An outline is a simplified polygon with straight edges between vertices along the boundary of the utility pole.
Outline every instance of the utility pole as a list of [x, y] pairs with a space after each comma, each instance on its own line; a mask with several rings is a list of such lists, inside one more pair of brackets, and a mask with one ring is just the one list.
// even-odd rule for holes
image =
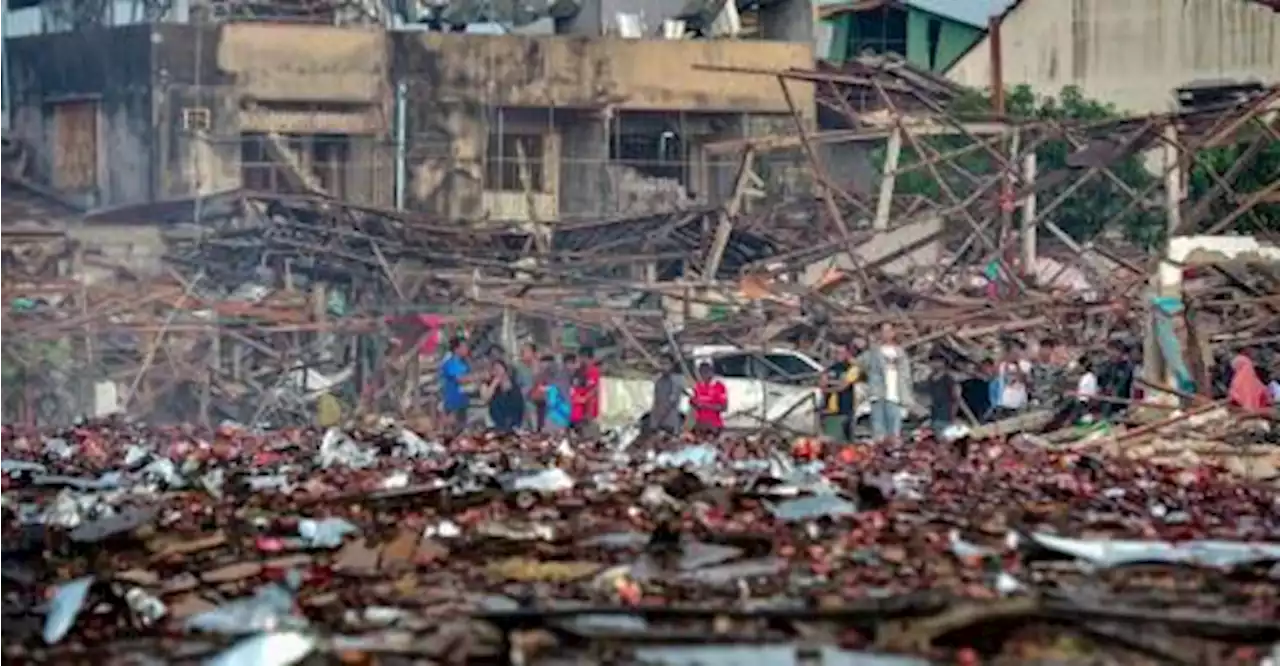
[[[996, 122], [1005, 122], [1005, 57], [1002, 51], [1000, 33], [1000, 14], [993, 14], [987, 20], [987, 45], [991, 51], [991, 106], [996, 115]], [[1000, 234], [997, 238], [997, 245], [1004, 249], [1002, 245], [1009, 236], [1009, 229], [1012, 222], [1012, 190], [1009, 179], [1011, 174], [1006, 168], [1000, 180]]]

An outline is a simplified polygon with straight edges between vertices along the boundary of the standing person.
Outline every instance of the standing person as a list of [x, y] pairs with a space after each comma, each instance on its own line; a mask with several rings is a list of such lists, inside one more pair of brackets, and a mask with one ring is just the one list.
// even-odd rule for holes
[[855, 387], [860, 377], [860, 369], [856, 363], [850, 345], [841, 344], [837, 349], [837, 359], [819, 379], [824, 402], [822, 420], [822, 431], [824, 436], [837, 443], [852, 442], [855, 410]]
[[1231, 362], [1232, 376], [1228, 392], [1228, 397], [1231, 403], [1250, 411], [1264, 411], [1270, 406], [1270, 397], [1268, 389], [1259, 376], [1251, 356], [1247, 350], [1241, 350]]
[[1059, 363], [1060, 354], [1058, 342], [1050, 337], [1041, 341], [1039, 352], [1032, 363], [1029, 379], [1029, 396], [1031, 404], [1042, 409], [1055, 409], [1061, 401], [1067, 370], [1064, 364]]
[[590, 436], [594, 435], [595, 424], [599, 415], [598, 384], [598, 370], [593, 374], [597, 379], [593, 381], [591, 367], [588, 363], [579, 360], [570, 355], [565, 358], [569, 361], [568, 367], [572, 369], [571, 387], [569, 393], [571, 405], [571, 421], [573, 429], [582, 434]]
[[667, 357], [666, 367], [655, 381], [653, 402], [646, 427], [652, 432], [678, 433], [682, 429], [684, 418], [680, 411], [680, 404], [684, 390], [684, 379], [682, 369], [678, 361]]
[[1029, 398], [1027, 384], [1030, 365], [1021, 355], [1018, 350], [1011, 346], [1006, 352], [998, 368], [998, 380], [1000, 388], [998, 404], [999, 418], [1006, 418], [1027, 408]]
[[580, 407], [575, 425], [578, 430], [594, 437], [596, 424], [599, 418], [600, 402], [600, 370], [594, 359], [594, 349], [584, 346], [580, 351], [580, 355], [576, 360], [574, 373], [575, 381], [570, 394], [575, 407]]
[[521, 346], [519, 358], [514, 368], [515, 379], [520, 388], [525, 400], [525, 421], [524, 426], [531, 431], [537, 431], [541, 420], [542, 401], [537, 389], [538, 381], [537, 375], [539, 368], [537, 346], [530, 341]]
[[490, 365], [490, 375], [488, 381], [482, 386], [481, 394], [488, 406], [489, 414], [495, 430], [504, 433], [514, 432], [524, 424], [525, 410], [525, 402], [524, 395], [518, 383], [511, 373], [505, 361], [496, 358]]
[[703, 362], [698, 366], [698, 380], [695, 384], [691, 401], [694, 414], [694, 427], [696, 431], [707, 434], [717, 433], [724, 428], [723, 414], [727, 411], [728, 405], [727, 390], [723, 382], [716, 378], [711, 363]]
[[543, 358], [543, 364], [549, 370], [543, 374], [543, 380], [539, 387], [543, 406], [539, 428], [541, 432], [554, 433], [562, 432], [572, 426], [572, 407], [569, 390], [564, 388], [557, 375], [554, 358], [548, 356]]
[[1044, 431], [1054, 431], [1078, 422], [1082, 420], [1091, 421], [1098, 408], [1099, 381], [1091, 360], [1086, 357], [1080, 360], [1076, 365], [1080, 373], [1072, 398], [1065, 402], [1060, 404], [1055, 414], [1044, 427]]
[[1127, 410], [1127, 404], [1131, 397], [1134, 383], [1135, 365], [1125, 344], [1117, 339], [1108, 344], [1110, 355], [1109, 359], [1098, 376], [1100, 394], [1114, 399], [1117, 401], [1108, 401], [1101, 405], [1101, 412], [1106, 418]]
[[869, 398], [871, 403], [871, 417], [873, 436], [877, 441], [898, 440], [901, 436], [906, 403], [911, 397], [911, 373], [910, 362], [905, 352], [897, 343], [896, 332], [892, 324], [887, 322], [881, 325], [878, 339], [859, 359], [859, 364], [866, 374]]
[[451, 341], [450, 350], [439, 370], [439, 380], [443, 406], [448, 426], [456, 431], [464, 430], [467, 425], [470, 398], [467, 392], [466, 384], [471, 380], [470, 349], [466, 339], [458, 338]]
[[598, 414], [600, 402], [601, 380], [601, 372], [599, 366], [594, 357], [594, 349], [590, 347], [583, 347], [581, 351], [581, 363], [585, 373], [588, 387], [592, 393], [592, 412], [591, 417], [593, 420], [598, 418]]
[[930, 357], [931, 374], [927, 385], [930, 398], [930, 419], [931, 427], [936, 436], [940, 436], [953, 424], [957, 423], [962, 399], [961, 387], [946, 358], [940, 353], [936, 353]]
[[995, 394], [992, 388], [994, 384], [995, 362], [989, 358], [984, 358], [975, 368], [971, 368], [971, 372], [969, 377], [960, 382], [961, 400], [980, 424], [986, 422], [994, 405], [993, 398]]

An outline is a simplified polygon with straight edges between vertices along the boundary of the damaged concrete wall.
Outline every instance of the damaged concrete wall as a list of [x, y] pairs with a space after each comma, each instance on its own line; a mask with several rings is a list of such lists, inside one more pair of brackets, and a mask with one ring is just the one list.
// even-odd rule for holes
[[152, 47], [150, 26], [131, 26], [119, 28], [95, 28], [72, 33], [41, 34], [6, 40], [8, 102], [12, 112], [11, 136], [28, 144], [35, 178], [59, 189], [88, 207], [133, 203], [149, 200], [152, 195], [152, 133], [151, 98]]
[[240, 130], [232, 77], [218, 67], [216, 57], [220, 32], [218, 26], [204, 26], [166, 24], [156, 26], [155, 44], [157, 65], [153, 112], [158, 121], [156, 153], [158, 162], [157, 183], [158, 198], [178, 198], [233, 189], [240, 187]]
[[360, 28], [254, 23], [210, 26], [166, 25], [158, 27], [157, 117], [161, 119], [162, 191], [167, 198], [230, 189], [242, 186], [242, 140], [244, 134], [321, 135], [346, 137], [345, 197], [360, 203], [389, 204], [392, 198], [393, 152], [388, 143], [390, 108], [388, 50], [384, 31]]
[[[617, 213], [621, 202], [641, 195], [625, 194], [617, 185], [641, 181], [608, 169], [610, 117], [628, 111], [655, 110], [734, 115], [787, 112], [787, 104], [776, 84], [763, 76], [694, 70], [694, 63], [773, 69], [813, 64], [809, 45], [773, 42], [621, 40], [555, 36], [492, 36], [404, 32], [391, 36], [393, 79], [408, 84], [409, 183], [407, 189], [408, 206], [453, 218], [478, 218], [485, 211], [484, 166], [492, 113], [497, 109], [551, 109], [560, 157], [554, 167], [559, 177], [554, 192], [562, 218]], [[812, 114], [812, 86], [797, 84], [792, 91], [804, 113]]]
[[386, 92], [388, 55], [386, 31], [373, 28], [275, 24], [269, 23], [237, 23], [223, 25], [217, 50], [217, 67], [234, 75], [238, 92], [246, 99], [262, 102], [300, 102], [380, 105]]
[[561, 167], [560, 208], [561, 216], [566, 218], [602, 215], [606, 207], [602, 203], [610, 200], [610, 181], [608, 175], [600, 166], [607, 163], [609, 156], [609, 125], [604, 114], [585, 111], [573, 114], [563, 125], [561, 131], [561, 149], [563, 157]]
[[97, 223], [69, 227], [67, 236], [101, 255], [100, 266], [85, 266], [78, 278], [89, 284], [100, 281], [115, 279], [114, 271], [106, 267], [116, 265], [127, 266], [130, 271], [140, 276], [161, 275], [164, 271], [164, 256], [169, 248], [159, 225], [127, 224], [104, 224]]
[[[429, 33], [403, 33], [392, 36], [398, 53], [394, 59], [399, 74], [408, 80], [427, 84], [439, 101], [513, 107], [617, 108], [631, 110], [661, 110], [759, 112], [787, 112], [786, 103], [776, 83], [758, 75], [695, 70], [694, 64], [772, 69], [813, 66], [810, 44], [757, 41], [709, 40], [668, 41], [656, 40], [596, 39], [560, 36], [496, 36]], [[795, 84], [793, 94], [799, 107], [812, 111], [813, 103], [812, 85]]]

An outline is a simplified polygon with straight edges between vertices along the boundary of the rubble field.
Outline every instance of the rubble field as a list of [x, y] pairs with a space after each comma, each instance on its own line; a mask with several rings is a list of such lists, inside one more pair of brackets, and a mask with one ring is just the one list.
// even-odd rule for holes
[[416, 664], [926, 664], [930, 663], [1257, 664], [1275, 656], [1280, 635], [1280, 498], [1272, 487], [1234, 475], [1206, 458], [1193, 464], [1135, 460], [1080, 447], [1056, 448], [1020, 438], [834, 447], [779, 435], [663, 440], [622, 432], [598, 441], [481, 436], [442, 441], [389, 422], [354, 431], [302, 429], [257, 432], [227, 425], [215, 432], [100, 422], [56, 433], [5, 429], [3, 440], [5, 658], [17, 663]]

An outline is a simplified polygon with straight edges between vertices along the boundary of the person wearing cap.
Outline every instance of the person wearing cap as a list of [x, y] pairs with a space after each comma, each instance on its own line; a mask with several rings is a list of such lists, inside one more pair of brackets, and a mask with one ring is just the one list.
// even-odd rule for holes
[[711, 363], [703, 362], [698, 367], [698, 380], [695, 384], [691, 401], [694, 414], [694, 427], [695, 431], [715, 433], [724, 428], [723, 414], [728, 410], [728, 398], [726, 386], [715, 376]]

